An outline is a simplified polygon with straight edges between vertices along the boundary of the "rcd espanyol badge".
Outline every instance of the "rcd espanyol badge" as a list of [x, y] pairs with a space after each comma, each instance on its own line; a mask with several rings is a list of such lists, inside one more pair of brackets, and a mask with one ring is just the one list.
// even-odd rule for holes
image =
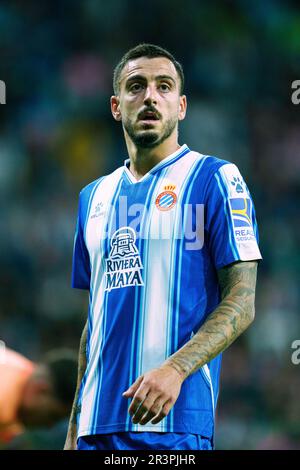
[[161, 211], [167, 211], [173, 208], [177, 201], [177, 196], [174, 192], [174, 191], [176, 187], [175, 185], [170, 184], [165, 186], [164, 187], [164, 191], [159, 194], [156, 199], [155, 204], [157, 208]]

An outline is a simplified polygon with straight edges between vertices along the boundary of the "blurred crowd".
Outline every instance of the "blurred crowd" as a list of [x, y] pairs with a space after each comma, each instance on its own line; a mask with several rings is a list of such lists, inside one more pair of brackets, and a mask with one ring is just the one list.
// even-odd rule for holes
[[263, 260], [259, 266], [255, 323], [224, 355], [219, 406], [217, 415], [216, 442], [218, 449], [300, 449], [300, 367], [291, 362], [291, 343], [300, 337], [299, 305], [300, 241], [299, 207], [300, 171], [300, 107], [291, 103], [291, 82], [300, 78], [300, 11], [295, 2], [279, 0], [255, 1], [240, 0], [219, 2], [213, 0], [163, 1], [112, 0], [106, 3], [95, 0], [34, 1], [2, 0], [0, 6], [0, 79], [5, 81], [7, 90], [6, 105], [0, 106], [0, 340], [37, 364], [49, 349], [63, 347], [77, 349], [87, 310], [87, 294], [70, 289], [71, 261], [79, 191], [86, 184], [120, 166], [127, 157], [121, 127], [110, 115], [109, 99], [112, 92], [112, 74], [115, 64], [126, 50], [141, 42], [153, 42], [169, 49], [184, 66], [189, 113], [180, 128], [180, 142], [202, 153], [218, 156], [238, 164], [255, 201]]

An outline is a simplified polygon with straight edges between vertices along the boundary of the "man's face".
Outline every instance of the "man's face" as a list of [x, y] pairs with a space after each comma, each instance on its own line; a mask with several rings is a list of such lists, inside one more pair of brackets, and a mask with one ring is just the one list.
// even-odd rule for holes
[[180, 96], [180, 79], [173, 63], [165, 57], [151, 58], [142, 57], [128, 62], [122, 71], [120, 79], [120, 92], [118, 97], [111, 97], [112, 112], [116, 120], [121, 120], [125, 131], [136, 146], [142, 148], [152, 148], [157, 146], [169, 137], [173, 132], [177, 132], [178, 120], [184, 119], [186, 110], [186, 96]]

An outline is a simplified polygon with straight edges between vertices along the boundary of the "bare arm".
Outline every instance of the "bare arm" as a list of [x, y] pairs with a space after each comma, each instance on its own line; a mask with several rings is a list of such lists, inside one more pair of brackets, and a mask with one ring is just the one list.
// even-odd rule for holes
[[69, 424], [64, 450], [76, 450], [77, 432], [77, 415], [80, 411], [79, 409], [78, 400], [80, 385], [86, 369], [86, 354], [87, 332], [87, 323], [86, 321], [81, 337], [79, 350], [78, 365], [78, 369], [77, 384], [72, 408], [70, 417]]
[[125, 393], [126, 398], [133, 397], [129, 410], [134, 423], [145, 424], [154, 417], [151, 424], [156, 424], [167, 415], [179, 396], [182, 383], [186, 378], [227, 348], [253, 321], [255, 313], [254, 305], [257, 268], [257, 261], [235, 263], [219, 270], [218, 277], [221, 290], [221, 301], [217, 308], [213, 311], [195, 334], [185, 345], [166, 360], [158, 369], [154, 369], [139, 377]]
[[255, 308], [254, 304], [257, 269], [257, 262], [239, 262], [223, 268], [218, 272], [218, 277], [221, 290], [221, 301], [218, 307], [209, 315], [204, 323], [190, 341], [168, 359], [166, 363], [174, 368], [185, 378], [197, 370], [227, 348], [241, 333], [247, 329], [254, 319], [255, 313]]

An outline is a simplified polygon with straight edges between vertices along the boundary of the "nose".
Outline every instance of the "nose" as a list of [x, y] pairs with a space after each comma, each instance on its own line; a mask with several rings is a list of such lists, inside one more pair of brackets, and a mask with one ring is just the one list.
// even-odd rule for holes
[[144, 104], [147, 106], [152, 105], [150, 104], [156, 105], [157, 103], [156, 90], [154, 86], [148, 85], [148, 86], [146, 89], [144, 99]]

